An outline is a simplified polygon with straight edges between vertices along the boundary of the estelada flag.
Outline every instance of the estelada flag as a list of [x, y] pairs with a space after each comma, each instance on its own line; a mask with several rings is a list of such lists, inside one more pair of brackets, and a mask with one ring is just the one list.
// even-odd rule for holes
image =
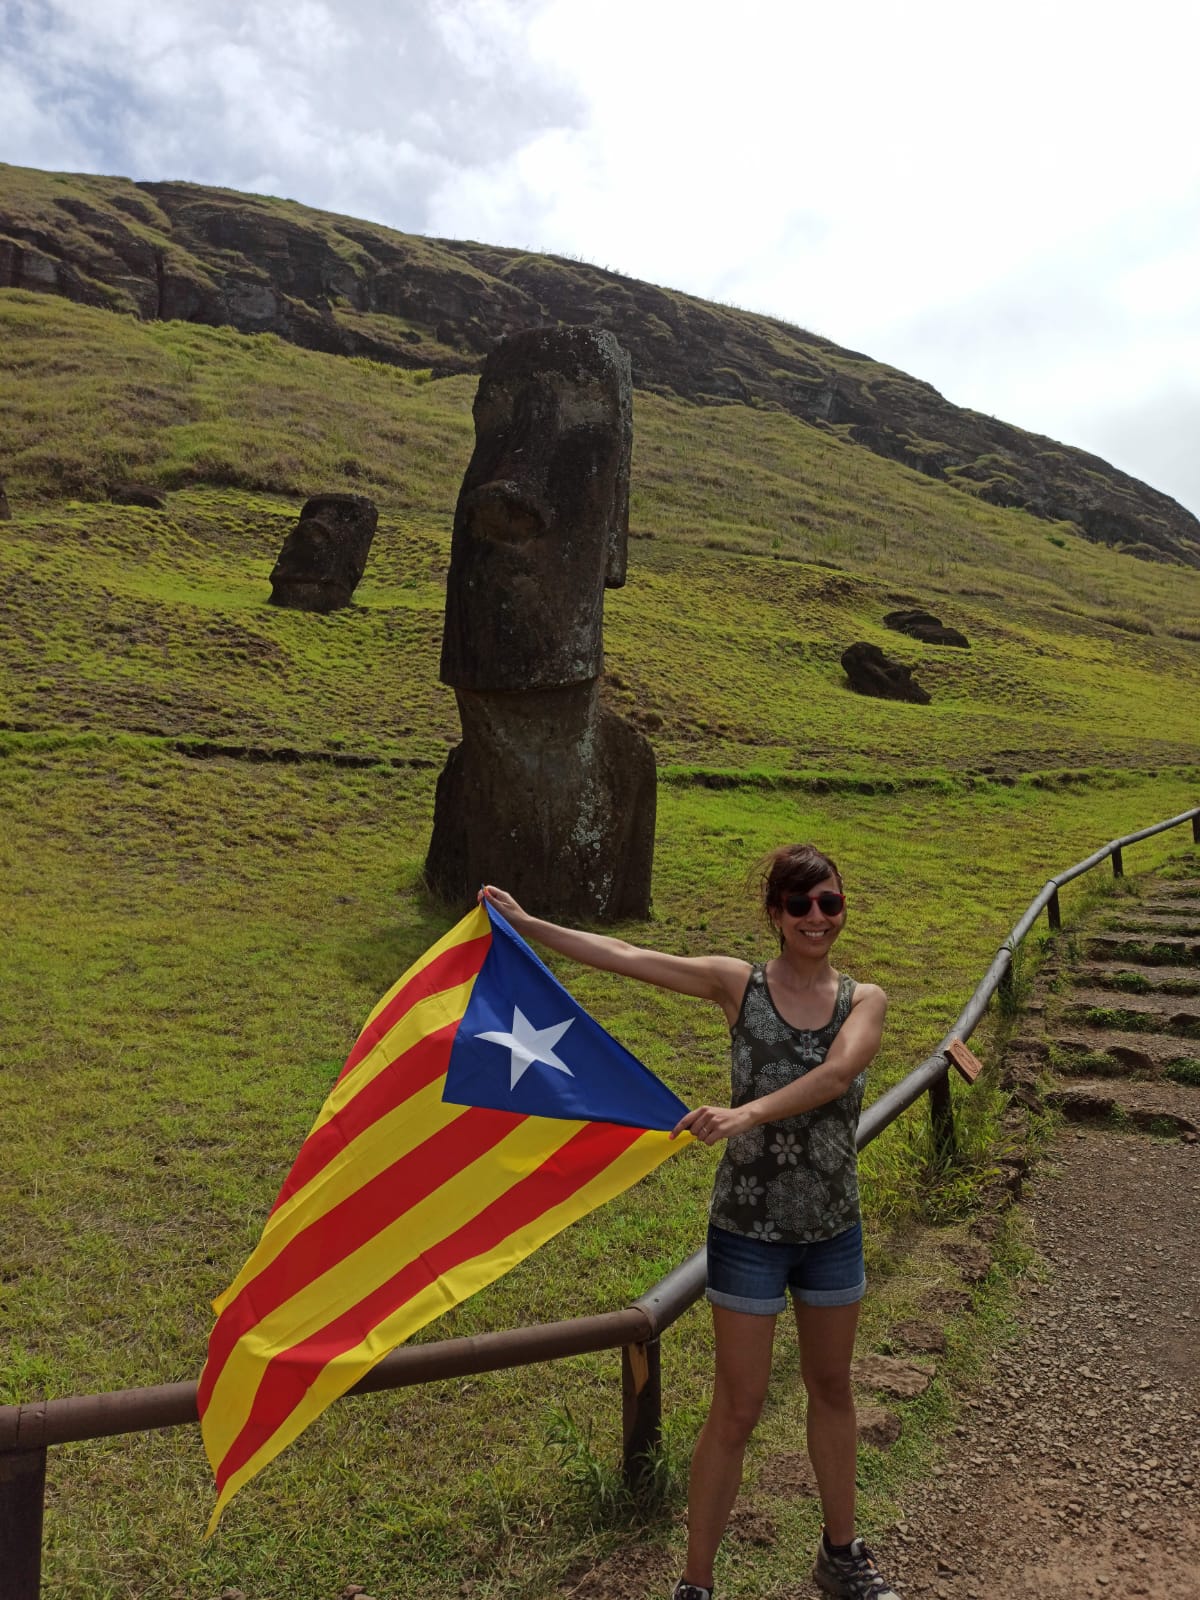
[[201, 1429], [219, 1493], [209, 1534], [234, 1494], [328, 1406], [415, 1331], [506, 1272], [563, 1228], [629, 1187], [690, 1140], [667, 1135], [688, 1108], [581, 1008], [501, 915], [487, 905], [477, 907], [410, 968], [373, 1011], [280, 1192], [255, 1251], [213, 1308], [218, 1313], [198, 1391]]

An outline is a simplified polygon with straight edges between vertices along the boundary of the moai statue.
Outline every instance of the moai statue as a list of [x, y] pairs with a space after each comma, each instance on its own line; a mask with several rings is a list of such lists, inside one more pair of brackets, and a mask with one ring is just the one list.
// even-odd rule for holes
[[348, 494], [327, 494], [310, 498], [303, 507], [297, 525], [289, 532], [270, 576], [271, 604], [323, 614], [349, 605], [364, 571], [378, 520], [377, 508], [368, 497]]
[[501, 341], [485, 362], [474, 406], [476, 445], [462, 485], [454, 519], [440, 676], [456, 693], [463, 735], [439, 778], [426, 875], [432, 889], [450, 899], [472, 898], [483, 881], [500, 883], [539, 914], [601, 920], [643, 915], [649, 911], [656, 801], [654, 752], [639, 731], [599, 703], [604, 589], [625, 583], [632, 414], [629, 358], [611, 333], [576, 326], [528, 330]]

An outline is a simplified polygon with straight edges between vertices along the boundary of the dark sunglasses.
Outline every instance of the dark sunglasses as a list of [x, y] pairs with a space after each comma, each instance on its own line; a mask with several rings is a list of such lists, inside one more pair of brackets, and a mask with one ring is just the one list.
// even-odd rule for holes
[[814, 902], [823, 915], [830, 917], [838, 915], [845, 910], [845, 894], [830, 891], [826, 891], [814, 896], [803, 894], [789, 894], [783, 898], [783, 907], [787, 914], [795, 918], [803, 918], [808, 914]]

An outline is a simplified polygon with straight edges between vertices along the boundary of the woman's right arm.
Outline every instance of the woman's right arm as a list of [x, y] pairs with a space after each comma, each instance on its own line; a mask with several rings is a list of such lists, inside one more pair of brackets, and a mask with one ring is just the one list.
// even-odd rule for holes
[[569, 928], [531, 916], [506, 891], [486, 884], [478, 897], [491, 903], [520, 935], [582, 964], [630, 977], [664, 989], [713, 1001], [721, 1007], [731, 1025], [736, 1020], [751, 969], [748, 962], [724, 956], [684, 957], [636, 946], [618, 938]]

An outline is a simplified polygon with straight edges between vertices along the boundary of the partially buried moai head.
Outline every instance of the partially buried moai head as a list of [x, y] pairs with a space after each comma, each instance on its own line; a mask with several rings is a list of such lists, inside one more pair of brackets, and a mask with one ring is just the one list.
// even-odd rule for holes
[[272, 604], [320, 613], [327, 612], [349, 605], [356, 587], [362, 577], [378, 521], [377, 507], [365, 496], [330, 493], [309, 498], [295, 527], [289, 532], [270, 576]]
[[441, 680], [457, 688], [479, 691], [548, 688], [596, 678], [603, 668], [603, 589], [622, 585], [625, 577], [632, 422], [629, 357], [611, 333], [587, 328], [530, 329], [500, 342], [485, 362], [474, 406], [476, 446], [462, 484], [455, 515], [441, 666]]

